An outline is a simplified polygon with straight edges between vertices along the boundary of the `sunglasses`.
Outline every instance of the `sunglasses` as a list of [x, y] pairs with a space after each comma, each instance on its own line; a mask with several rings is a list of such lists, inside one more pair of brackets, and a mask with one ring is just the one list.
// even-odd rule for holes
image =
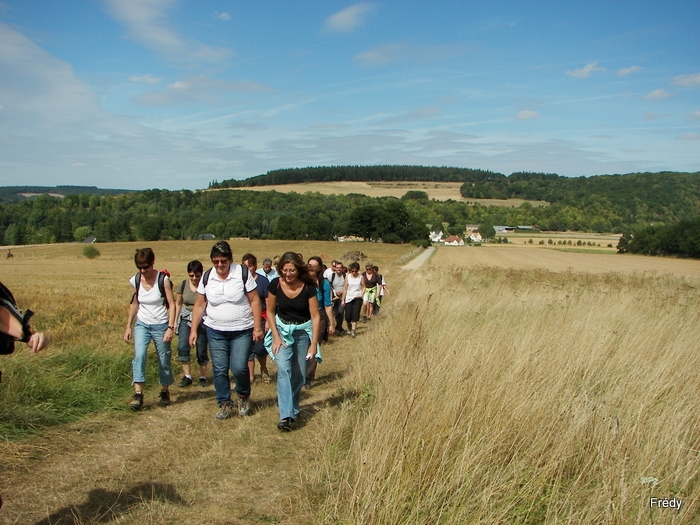
[[211, 261], [213, 265], [224, 265], [229, 263], [230, 261], [227, 259], [212, 259]]
[[139, 266], [137, 264], [137, 269], [141, 271], [145, 270], [149, 270], [147, 269], [151, 268], [151, 265], [147, 265]]

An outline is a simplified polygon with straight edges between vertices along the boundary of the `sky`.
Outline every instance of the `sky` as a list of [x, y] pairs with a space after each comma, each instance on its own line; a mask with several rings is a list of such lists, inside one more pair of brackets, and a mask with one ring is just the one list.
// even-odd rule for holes
[[519, 171], [547, 172], [567, 176], [700, 170], [700, 1], [628, 1], [504, 1], [392, 0], [356, 2], [329, 0], [0, 0], [0, 185], [82, 185], [126, 189], [202, 189], [214, 180], [242, 179], [276, 169], [312, 166], [389, 164], [464, 167], [508, 174]]

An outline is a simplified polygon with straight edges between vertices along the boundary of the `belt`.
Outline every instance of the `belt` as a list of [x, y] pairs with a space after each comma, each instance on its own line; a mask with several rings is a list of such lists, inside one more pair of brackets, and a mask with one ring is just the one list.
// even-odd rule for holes
[[289, 321], [279, 316], [277, 317], [284, 323], [290, 325], [300, 325], [304, 324], [309, 321], [308, 320], [302, 321]]

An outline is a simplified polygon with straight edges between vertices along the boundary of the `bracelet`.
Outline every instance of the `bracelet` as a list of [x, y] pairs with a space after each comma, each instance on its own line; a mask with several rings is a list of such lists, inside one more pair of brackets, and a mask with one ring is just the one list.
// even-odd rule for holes
[[173, 326], [169, 326], [166, 328], [174, 331], [175, 329], [175, 327]]

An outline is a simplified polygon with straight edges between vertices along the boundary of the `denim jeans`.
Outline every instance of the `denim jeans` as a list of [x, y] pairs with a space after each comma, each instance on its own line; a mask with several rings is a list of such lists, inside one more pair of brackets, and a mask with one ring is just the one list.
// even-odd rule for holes
[[[191, 359], [190, 354], [189, 338], [191, 331], [190, 323], [185, 319], [181, 318], [178, 329], [178, 358], [180, 362], [189, 363]], [[208, 365], [209, 360], [207, 350], [207, 343], [208, 343], [206, 327], [200, 323], [197, 332], [196, 350], [197, 362], [200, 366]]]
[[163, 386], [169, 386], [173, 384], [174, 380], [171, 368], [171, 342], [163, 342], [163, 337], [167, 329], [167, 322], [162, 324], [152, 325], [148, 325], [137, 320], [133, 330], [133, 335], [135, 354], [134, 360], [132, 362], [132, 371], [133, 383], [145, 383], [146, 377], [147, 347], [152, 339], [157, 351], [159, 366], [159, 383]]
[[277, 381], [278, 402], [280, 415], [280, 420], [287, 418], [296, 419], [300, 413], [299, 406], [300, 393], [305, 381], [307, 361], [306, 357], [310, 344], [309, 335], [303, 330], [296, 330], [294, 334], [294, 344], [290, 347], [281, 346], [276, 358], [276, 362], [278, 370]]
[[213, 381], [216, 393], [216, 399], [219, 405], [231, 402], [231, 388], [229, 374], [230, 369], [236, 383], [235, 390], [239, 397], [250, 397], [250, 380], [247, 363], [252, 343], [252, 328], [240, 331], [221, 331], [206, 327], [212, 365]]

